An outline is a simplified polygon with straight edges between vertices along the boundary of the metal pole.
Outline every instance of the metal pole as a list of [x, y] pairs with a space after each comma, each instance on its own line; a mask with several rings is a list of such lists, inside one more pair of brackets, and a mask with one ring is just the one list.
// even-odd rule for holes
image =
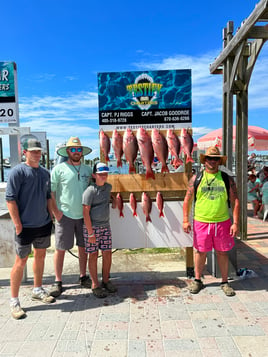
[[3, 158], [3, 149], [2, 142], [2, 138], [0, 138], [0, 160], [1, 176], [1, 182], [4, 182], [4, 173]]

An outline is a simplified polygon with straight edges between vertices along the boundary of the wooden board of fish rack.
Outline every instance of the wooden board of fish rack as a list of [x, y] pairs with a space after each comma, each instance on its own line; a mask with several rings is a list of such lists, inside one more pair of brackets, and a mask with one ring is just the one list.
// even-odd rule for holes
[[116, 193], [120, 192], [124, 200], [129, 200], [129, 193], [131, 192], [135, 193], [137, 200], [141, 199], [141, 194], [144, 190], [150, 194], [151, 199], [155, 199], [157, 193], [159, 190], [162, 194], [164, 199], [169, 200], [183, 200], [186, 192], [188, 180], [188, 176], [184, 173], [155, 173], [155, 180], [151, 179], [146, 179], [144, 174], [114, 174], [108, 176], [108, 181], [112, 186], [112, 193]]
[[[157, 191], [160, 191], [165, 200], [183, 200], [186, 192], [189, 179], [190, 167], [186, 164], [185, 171], [187, 172], [173, 173], [155, 173], [155, 180], [151, 179], [145, 180], [145, 174], [114, 174], [108, 176], [108, 181], [112, 186], [112, 193], [116, 193], [120, 192], [124, 200], [128, 200], [130, 191], [131, 192], [135, 193], [136, 199], [140, 201], [143, 190], [151, 194], [150, 195], [151, 199], [155, 199]], [[105, 131], [105, 133], [110, 138], [112, 138], [113, 131]], [[181, 132], [181, 129], [177, 130], [173, 130], [175, 134], [179, 136]], [[165, 137], [167, 130], [159, 130]], [[117, 130], [123, 137], [124, 131]], [[146, 130], [150, 136], [151, 132], [150, 129]], [[135, 135], [136, 135], [137, 130], [132, 130]], [[101, 160], [104, 159], [102, 152], [101, 153]], [[188, 129], [191, 134], [192, 130]]]

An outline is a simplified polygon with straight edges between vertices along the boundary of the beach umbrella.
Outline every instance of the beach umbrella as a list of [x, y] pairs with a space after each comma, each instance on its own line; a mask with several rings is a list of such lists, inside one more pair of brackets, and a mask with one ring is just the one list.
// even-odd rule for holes
[[[260, 127], [252, 126], [248, 126], [248, 150], [250, 151], [254, 150], [259, 151], [264, 151], [268, 150], [268, 130]], [[216, 146], [222, 149], [222, 128], [219, 128], [205, 135], [197, 140], [197, 145], [199, 150], [205, 150], [211, 146]], [[236, 127], [234, 126], [233, 144], [233, 148], [235, 148], [235, 137]]]

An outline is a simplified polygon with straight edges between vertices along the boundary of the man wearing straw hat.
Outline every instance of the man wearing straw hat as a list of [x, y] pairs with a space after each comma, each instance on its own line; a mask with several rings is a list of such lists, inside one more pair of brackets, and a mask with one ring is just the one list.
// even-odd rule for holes
[[[193, 245], [195, 249], [195, 279], [190, 286], [190, 291], [193, 295], [199, 293], [204, 287], [201, 277], [205, 265], [207, 252], [215, 248], [218, 263], [222, 277], [221, 288], [226, 296], [235, 296], [234, 291], [228, 282], [228, 252], [234, 247], [234, 238], [238, 232], [239, 208], [239, 202], [235, 182], [231, 177], [227, 176], [228, 186], [224, 180], [224, 173], [219, 170], [219, 165], [225, 165], [227, 157], [220, 154], [219, 148], [213, 146], [207, 149], [206, 154], [200, 154], [200, 162], [205, 165], [202, 177], [197, 188], [195, 182], [196, 176], [191, 177], [184, 201], [183, 208], [183, 228], [186, 233], [190, 233], [191, 225], [189, 221], [189, 215], [194, 197], [195, 199], [193, 229]], [[229, 199], [233, 210], [233, 222], [231, 222], [228, 205]]]
[[92, 151], [89, 147], [82, 146], [80, 139], [77, 137], [71, 137], [68, 141], [66, 145], [57, 150], [58, 155], [68, 158], [67, 161], [55, 166], [51, 174], [51, 185], [53, 208], [53, 213], [56, 219], [55, 228], [55, 246], [56, 248], [54, 256], [55, 282], [50, 291], [51, 296], [57, 297], [63, 292], [62, 283], [62, 275], [65, 253], [66, 250], [70, 250], [74, 244], [74, 235], [76, 238], [76, 243], [78, 247], [80, 277], [79, 279], [81, 287], [90, 288], [91, 284], [90, 277], [86, 275], [87, 259], [87, 255], [85, 251], [83, 235], [83, 218], [82, 195], [89, 184], [91, 176], [91, 168], [81, 162], [82, 157], [88, 154]]

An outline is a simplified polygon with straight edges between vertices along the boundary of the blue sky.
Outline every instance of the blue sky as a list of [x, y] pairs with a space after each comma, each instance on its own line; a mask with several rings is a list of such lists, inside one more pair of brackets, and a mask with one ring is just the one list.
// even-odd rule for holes
[[[222, 127], [222, 75], [210, 75], [209, 66], [219, 54], [222, 48], [222, 31], [229, 21], [234, 21], [235, 31], [254, 9], [258, 1], [254, 0], [228, 0], [217, 2], [211, 0], [201, 1], [187, 1], [171, 0], [164, 2], [159, 0], [140, 2], [116, 0], [93, 1], [85, 0], [38, 0], [12, 0], [1, 6], [1, 54], [0, 61], [12, 61], [17, 62], [20, 126], [30, 126], [32, 131], [46, 131], [49, 138], [51, 158], [56, 144], [64, 142], [72, 135], [79, 136], [83, 144], [91, 147], [94, 151], [87, 157], [91, 159], [99, 155], [98, 126], [98, 101], [97, 72], [105, 72], [180, 69], [192, 68], [192, 125], [195, 140], [213, 129]], [[260, 126], [267, 129], [268, 98], [268, 46], [264, 45], [254, 70], [249, 89], [249, 125]], [[8, 139], [4, 136], [4, 155], [8, 156]], [[0, 127], [7, 126], [0, 123]]]

